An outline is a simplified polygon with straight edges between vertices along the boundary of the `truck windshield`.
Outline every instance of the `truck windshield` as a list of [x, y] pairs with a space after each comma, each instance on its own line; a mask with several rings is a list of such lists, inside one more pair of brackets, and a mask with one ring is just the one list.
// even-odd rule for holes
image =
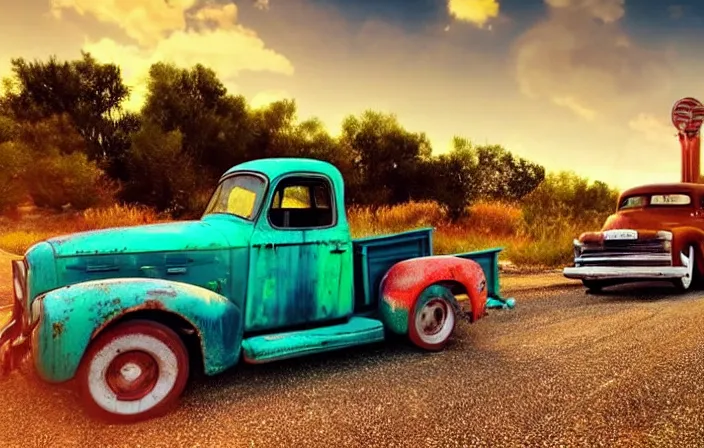
[[647, 206], [658, 207], [663, 206], [667, 207], [678, 206], [687, 206], [691, 204], [691, 198], [688, 194], [674, 193], [670, 193], [666, 194], [661, 194], [643, 195], [631, 196], [623, 199], [619, 205], [619, 209], [641, 208]]
[[251, 174], [238, 174], [226, 178], [219, 184], [204, 212], [204, 216], [210, 214], [231, 214], [248, 220], [252, 220], [256, 214], [261, 204], [266, 186], [266, 182], [262, 177]]

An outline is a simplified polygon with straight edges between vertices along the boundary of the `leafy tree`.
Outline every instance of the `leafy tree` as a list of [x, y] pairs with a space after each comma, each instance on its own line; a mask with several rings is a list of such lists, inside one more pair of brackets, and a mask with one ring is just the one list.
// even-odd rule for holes
[[343, 121], [341, 143], [358, 170], [359, 184], [352, 183], [351, 201], [370, 205], [399, 203], [411, 199], [409, 187], [418, 174], [418, 165], [422, 162], [430, 159], [432, 148], [424, 133], [411, 133], [403, 128], [395, 115], [370, 111], [366, 111], [359, 117], [349, 116]]
[[104, 194], [109, 184], [106, 180], [102, 171], [81, 152], [76, 152], [62, 155], [57, 152], [53, 152], [40, 158], [34, 160], [27, 172], [26, 182], [27, 190], [36, 206], [59, 210], [68, 205], [77, 210], [84, 210], [99, 204], [105, 199]]
[[199, 64], [190, 69], [180, 69], [171, 64], [157, 63], [151, 67], [149, 75], [149, 92], [142, 113], [143, 119], [160, 126], [164, 132], [180, 131], [184, 153], [189, 155], [194, 166], [206, 169], [203, 183], [210, 183], [225, 170], [235, 164], [244, 160], [246, 147], [250, 139], [250, 125], [246, 102], [243, 97], [228, 96], [225, 87], [212, 70]]
[[192, 211], [191, 199], [197, 192], [197, 178], [191, 157], [182, 150], [183, 135], [179, 130], [165, 131], [157, 124], [146, 120], [139, 131], [132, 136], [132, 144], [127, 167], [131, 179], [126, 185], [123, 197], [127, 200], [137, 202], [154, 207], [160, 211], [172, 211], [176, 217]]
[[129, 90], [123, 83], [119, 67], [113, 64], [99, 64], [89, 53], [83, 53], [81, 59], [61, 62], [54, 57], [45, 62], [38, 61], [28, 62], [22, 58], [11, 60], [13, 77], [5, 83], [5, 93], [2, 99], [2, 109], [9, 111], [18, 121], [35, 123], [57, 115], [67, 115], [85, 142], [85, 151], [89, 160], [95, 160], [107, 167], [110, 161], [121, 156], [126, 149], [123, 144], [115, 144], [115, 140], [111, 137], [115, 130], [115, 122], [120, 120], [121, 104], [128, 96]]
[[535, 190], [525, 197], [523, 206], [525, 219], [529, 223], [538, 222], [546, 216], [557, 217], [573, 220], [601, 220], [606, 215], [613, 212], [619, 195], [618, 191], [599, 181], [594, 182], [590, 184], [587, 179], [577, 176], [574, 172], [562, 172], [548, 174], [545, 179]]
[[297, 109], [295, 100], [280, 100], [258, 109], [253, 110], [250, 115], [250, 124], [252, 132], [252, 139], [247, 149], [248, 158], [301, 156], [302, 148], [297, 147], [300, 142], [296, 127], [297, 115]]
[[25, 174], [30, 163], [30, 159], [25, 149], [18, 143], [11, 141], [0, 142], [0, 212], [6, 212], [13, 208], [18, 206], [26, 197], [25, 183], [23, 182]]
[[56, 155], [67, 155], [77, 152], [86, 153], [86, 142], [74, 127], [71, 119], [66, 114], [47, 116], [43, 120], [21, 122], [15, 126], [15, 141], [21, 142], [34, 160], [38, 160], [44, 157]]
[[524, 197], [536, 188], [543, 180], [545, 176], [545, 171], [544, 167], [515, 156], [499, 145], [474, 145], [467, 139], [456, 137], [454, 141], [454, 147], [474, 154], [479, 176], [477, 188], [477, 195], [485, 199], [493, 200], [516, 201]]
[[428, 165], [426, 178], [430, 180], [424, 187], [428, 198], [436, 200], [447, 207], [449, 218], [455, 220], [461, 217], [470, 203], [478, 197], [482, 173], [478, 164], [477, 155], [471, 148], [464, 144], [456, 137], [454, 147], [449, 153], [438, 155]]

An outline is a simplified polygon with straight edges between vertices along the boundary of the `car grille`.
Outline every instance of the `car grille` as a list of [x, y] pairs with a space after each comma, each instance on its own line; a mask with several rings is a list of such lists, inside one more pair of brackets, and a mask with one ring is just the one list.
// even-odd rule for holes
[[670, 251], [665, 247], [663, 240], [650, 240], [644, 241], [605, 241], [601, 244], [589, 244], [582, 246], [581, 254], [576, 254], [575, 265], [580, 266], [671, 266], [672, 263]]

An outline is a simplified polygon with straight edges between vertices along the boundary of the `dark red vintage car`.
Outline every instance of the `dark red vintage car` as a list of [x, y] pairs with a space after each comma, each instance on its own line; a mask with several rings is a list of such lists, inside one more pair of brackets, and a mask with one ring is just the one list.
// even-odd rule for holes
[[675, 183], [643, 186], [630, 189], [621, 194], [616, 212], [607, 219], [601, 231], [583, 233], [574, 242], [574, 266], [565, 268], [564, 275], [569, 278], [581, 279], [589, 290], [598, 290], [606, 286], [641, 280], [667, 280], [683, 291], [690, 289], [698, 278], [704, 274], [704, 185], [692, 183]]

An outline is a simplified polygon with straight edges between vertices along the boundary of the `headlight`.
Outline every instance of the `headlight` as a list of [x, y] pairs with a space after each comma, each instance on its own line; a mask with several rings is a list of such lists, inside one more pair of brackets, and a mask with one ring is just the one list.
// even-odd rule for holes
[[577, 258], [581, 256], [582, 248], [583, 246], [579, 241], [578, 239], [573, 240], [574, 257]]
[[32, 303], [31, 308], [31, 312], [30, 323], [33, 324], [37, 322], [41, 316], [43, 309], [43, 297], [37, 297]]
[[19, 279], [16, 275], [13, 280], [14, 282], [14, 291], [16, 298], [21, 302], [25, 301], [24, 300], [24, 293], [20, 278]]
[[656, 235], [658, 239], [663, 239], [667, 241], [671, 241], [673, 236], [672, 232], [666, 231], [658, 231]]
[[13, 286], [14, 292], [16, 299], [21, 302], [24, 308], [25, 291], [24, 287], [25, 285], [26, 271], [24, 263], [21, 261], [12, 261]]

